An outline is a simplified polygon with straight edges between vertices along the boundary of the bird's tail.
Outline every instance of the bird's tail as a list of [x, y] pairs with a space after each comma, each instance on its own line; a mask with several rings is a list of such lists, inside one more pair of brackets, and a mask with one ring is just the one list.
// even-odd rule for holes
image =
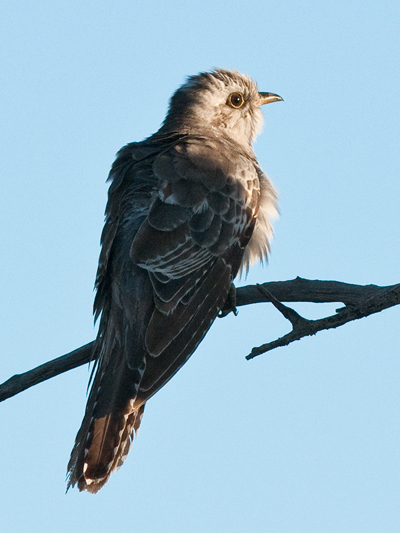
[[127, 455], [134, 436], [138, 431], [143, 414], [145, 403], [137, 403], [137, 390], [134, 384], [138, 384], [138, 376], [134, 375], [138, 370], [132, 371], [122, 359], [114, 354], [105, 369], [101, 363], [93, 382], [84, 417], [81, 427], [78, 433], [68, 466], [68, 474], [69, 478], [67, 490], [77, 484], [80, 491], [86, 490], [95, 494], [108, 480], [112, 472], [118, 469], [124, 461]]

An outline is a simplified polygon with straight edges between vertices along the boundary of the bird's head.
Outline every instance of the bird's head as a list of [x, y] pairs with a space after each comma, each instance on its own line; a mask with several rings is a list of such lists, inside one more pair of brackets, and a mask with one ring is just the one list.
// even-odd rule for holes
[[256, 83], [249, 77], [234, 70], [230, 71], [221, 69], [217, 69], [212, 72], [204, 73], [189, 77], [186, 83], [179, 88], [171, 98], [168, 114], [164, 122], [164, 128], [171, 129], [177, 129], [182, 132], [206, 131], [211, 130], [217, 135], [221, 134], [230, 136], [240, 144], [247, 145], [252, 142], [261, 129], [263, 119], [260, 106], [283, 99], [274, 93], [259, 92]]

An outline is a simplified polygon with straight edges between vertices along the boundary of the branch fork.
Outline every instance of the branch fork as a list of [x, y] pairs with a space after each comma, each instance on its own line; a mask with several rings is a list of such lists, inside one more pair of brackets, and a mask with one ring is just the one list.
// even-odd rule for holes
[[[252, 359], [275, 348], [287, 345], [306, 336], [314, 335], [319, 331], [335, 328], [349, 322], [400, 304], [400, 284], [383, 287], [372, 285], [355, 285], [332, 281], [308, 280], [297, 277], [296, 279], [280, 282], [272, 282], [233, 289], [229, 296], [230, 300], [226, 313], [232, 311], [236, 314], [236, 306], [265, 302], [270, 302], [291, 322], [292, 331], [280, 338], [253, 349], [246, 359]], [[0, 385], [0, 402], [17, 394], [39, 383], [93, 360], [93, 353], [94, 340], [84, 346], [24, 373], [15, 375]], [[284, 305], [281, 301], [290, 302], [311, 302], [316, 303], [341, 302], [345, 306], [337, 309], [335, 314], [318, 320], [309, 320], [301, 316], [293, 309]]]

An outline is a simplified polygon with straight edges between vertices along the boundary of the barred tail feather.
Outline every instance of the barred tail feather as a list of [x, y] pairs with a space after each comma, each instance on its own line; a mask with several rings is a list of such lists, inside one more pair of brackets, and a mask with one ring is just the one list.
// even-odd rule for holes
[[141, 407], [129, 414], [114, 414], [102, 419], [95, 420], [93, 427], [93, 437], [89, 447], [85, 449], [85, 454], [82, 474], [78, 482], [78, 486], [79, 490], [86, 490], [91, 493], [96, 493], [108, 480], [113, 471], [118, 470], [123, 463], [128, 453], [133, 439], [139, 428], [144, 409], [144, 403]]
[[68, 473], [69, 477], [67, 490], [77, 484], [80, 491], [86, 490], [95, 494], [108, 480], [112, 472], [116, 471], [123, 463], [127, 455], [134, 436], [138, 431], [142, 419], [145, 403], [136, 401], [138, 379], [136, 375], [139, 371], [133, 371], [117, 357], [107, 368], [105, 373], [98, 369], [90, 394], [86, 411], [81, 427], [78, 433], [68, 466]]

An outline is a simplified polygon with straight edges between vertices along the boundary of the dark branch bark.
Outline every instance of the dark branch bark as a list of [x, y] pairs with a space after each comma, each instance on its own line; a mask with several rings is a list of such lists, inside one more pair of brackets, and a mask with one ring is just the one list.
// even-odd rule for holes
[[52, 360], [24, 373], [15, 375], [0, 385], [0, 402], [17, 394], [37, 384], [56, 376], [60, 374], [89, 362], [91, 358], [94, 341], [89, 343], [69, 353]]
[[[376, 313], [400, 303], [400, 284], [383, 287], [372, 285], [355, 285], [332, 281], [306, 280], [299, 277], [294, 280], [279, 282], [271, 282], [260, 285], [242, 287], [237, 289], [236, 300], [236, 306], [240, 306], [264, 302], [271, 302], [292, 323], [292, 331], [283, 337], [253, 349], [246, 359], [251, 359], [274, 348], [287, 345], [294, 341], [306, 336], [313, 335], [322, 330], [335, 328], [351, 321]], [[89, 362], [92, 358], [93, 341], [65, 355], [39, 366], [27, 372], [13, 376], [0, 386], [0, 402], [41, 382]], [[294, 310], [285, 306], [280, 302], [309, 302], [318, 303], [341, 302], [344, 306], [336, 311], [334, 315], [317, 320], [309, 320], [302, 317]]]
[[[249, 360], [278, 347], [287, 345], [306, 336], [314, 335], [319, 331], [335, 328], [351, 321], [365, 317], [396, 305], [400, 303], [400, 284], [384, 287], [372, 285], [366, 286], [351, 285], [335, 282], [309, 281], [298, 278], [289, 283], [310, 284], [319, 284], [327, 291], [326, 296], [337, 295], [333, 300], [326, 298], [324, 302], [340, 301], [346, 303], [345, 307], [338, 309], [335, 314], [318, 320], [311, 320], [305, 319], [289, 308], [285, 307], [270, 294], [266, 287], [272, 285], [268, 283], [257, 287], [266, 300], [270, 300], [292, 324], [292, 331], [276, 340], [252, 349], [251, 353], [245, 358]], [[335, 289], [343, 285], [348, 293], [340, 295]], [[314, 295], [310, 295], [310, 299], [305, 299], [301, 301], [314, 301]], [[288, 309], [292, 312], [288, 314]]]

